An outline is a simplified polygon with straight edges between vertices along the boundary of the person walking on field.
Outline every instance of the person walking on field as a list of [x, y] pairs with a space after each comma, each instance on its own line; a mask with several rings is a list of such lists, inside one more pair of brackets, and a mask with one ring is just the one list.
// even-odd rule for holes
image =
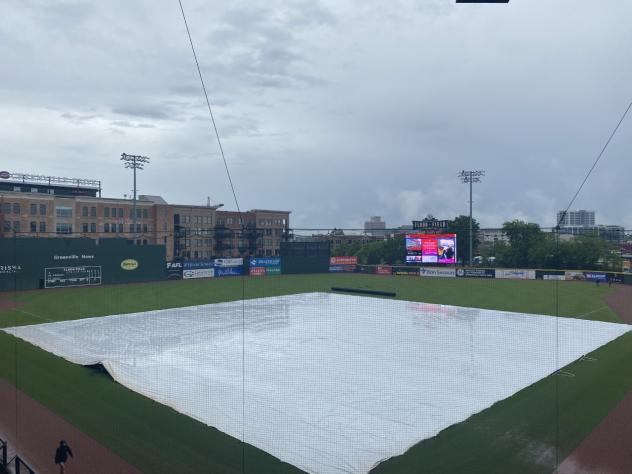
[[59, 446], [56, 451], [55, 456], [55, 464], [58, 464], [60, 467], [60, 473], [64, 474], [65, 470], [65, 464], [68, 459], [68, 454], [70, 457], [74, 457], [71, 449], [65, 440], [61, 440]]

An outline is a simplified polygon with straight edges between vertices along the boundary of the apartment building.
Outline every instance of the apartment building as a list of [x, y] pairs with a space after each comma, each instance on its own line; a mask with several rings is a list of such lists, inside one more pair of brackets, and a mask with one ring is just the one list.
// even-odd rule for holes
[[219, 210], [221, 205], [196, 206], [192, 205], [169, 204], [162, 197], [153, 195], [141, 195], [137, 200], [100, 197], [102, 184], [98, 181], [30, 175], [12, 175], [6, 179], [0, 171], [0, 193], [0, 237], [86, 237], [98, 239], [109, 238], [124, 238], [137, 245], [165, 244], [168, 259], [194, 259], [254, 256], [279, 256], [280, 244], [289, 234], [289, 211], [282, 211], [258, 209], [241, 213]]

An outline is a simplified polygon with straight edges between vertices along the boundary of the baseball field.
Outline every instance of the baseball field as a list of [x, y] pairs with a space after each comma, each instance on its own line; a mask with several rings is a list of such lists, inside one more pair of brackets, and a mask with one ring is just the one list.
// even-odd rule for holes
[[[393, 291], [400, 300], [613, 322], [623, 322], [604, 300], [618, 288], [583, 282], [498, 280], [458, 278], [419, 278], [403, 276], [325, 274], [321, 275], [273, 276], [258, 278], [225, 278], [23, 292], [3, 294], [0, 327], [4, 328], [85, 318], [310, 292], [327, 292], [334, 286]], [[381, 463], [372, 471], [383, 473], [418, 472], [551, 472], [632, 389], [632, 336], [627, 333], [566, 367], [562, 374], [551, 375], [432, 437], [419, 442], [404, 454]], [[118, 384], [104, 371], [74, 364], [0, 331], [0, 377], [91, 437], [143, 472], [300, 472], [293, 466], [282, 462], [270, 455]], [[14, 407], [4, 406], [0, 410], [12, 411]]]

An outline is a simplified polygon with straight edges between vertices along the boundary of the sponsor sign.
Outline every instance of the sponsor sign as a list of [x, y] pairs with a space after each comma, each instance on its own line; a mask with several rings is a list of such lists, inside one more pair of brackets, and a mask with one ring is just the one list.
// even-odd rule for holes
[[249, 274], [252, 276], [262, 276], [266, 274], [266, 268], [264, 267], [250, 267]]
[[67, 287], [74, 286], [100, 285], [102, 275], [101, 270], [101, 266], [77, 266], [75, 267], [49, 267], [44, 269], [44, 282], [45, 288]]
[[279, 267], [266, 267], [266, 274], [269, 275], [280, 275], [281, 273], [281, 268]]
[[565, 275], [563, 274], [543, 274], [542, 277], [543, 280], [565, 280]]
[[137, 260], [133, 259], [126, 259], [122, 261], [120, 265], [123, 270], [130, 271], [136, 270], [139, 266], [139, 262]]
[[182, 274], [182, 278], [184, 279], [207, 278], [211, 278], [215, 276], [215, 268], [204, 268], [202, 269], [189, 269], [183, 270]]
[[456, 269], [452, 268], [427, 268], [423, 267], [419, 269], [419, 275], [423, 277], [456, 277]]
[[456, 277], [477, 278], [493, 278], [497, 277], [497, 273], [494, 269], [480, 268], [460, 268], [456, 270]]
[[168, 261], [166, 263], [167, 279], [173, 280], [178, 279], [182, 279], [183, 266], [182, 262]]
[[386, 266], [378, 265], [376, 268], [376, 274], [383, 275], [392, 275], [393, 271], [393, 270], [392, 266]]
[[0, 274], [14, 274], [22, 270], [21, 266], [19, 265], [8, 265], [0, 264]]
[[329, 271], [332, 272], [355, 272], [358, 266], [354, 265], [331, 265], [330, 263]]
[[394, 274], [397, 275], [418, 276], [419, 272], [417, 268], [409, 267], [410, 268], [402, 267], [398, 267], [394, 268]]
[[449, 227], [451, 221], [447, 220], [440, 220], [433, 218], [428, 218], [420, 221], [418, 220], [412, 220], [413, 229], [416, 230], [439, 229], [443, 229]]
[[521, 269], [496, 269], [495, 273], [495, 277], [501, 279], [528, 279], [532, 280], [535, 279], [535, 270]]
[[[217, 267], [213, 270], [215, 270], [215, 277], [238, 276], [243, 274], [243, 267], [238, 266], [236, 267]], [[243, 259], [238, 259], [241, 260]]]
[[573, 271], [566, 271], [564, 275], [565, 275], [565, 280], [570, 281], [581, 281], [585, 280], [585, 276], [583, 272]]
[[330, 266], [347, 265], [357, 265], [357, 256], [340, 256], [336, 257], [330, 257]]
[[214, 266], [217, 267], [234, 267], [243, 266], [243, 258], [224, 258], [220, 259], [215, 259], [214, 262]]
[[182, 262], [184, 270], [191, 269], [208, 269], [214, 267], [214, 260], [190, 260]]
[[607, 277], [606, 273], [598, 272], [584, 272], [585, 276], [586, 281], [602, 282], [606, 282], [607, 281]]
[[623, 283], [623, 275], [618, 273], [609, 273], [608, 275], [609, 281], [613, 282], [614, 283]]
[[250, 267], [280, 267], [281, 263], [281, 257], [263, 258], [254, 258], [254, 257], [250, 259]]

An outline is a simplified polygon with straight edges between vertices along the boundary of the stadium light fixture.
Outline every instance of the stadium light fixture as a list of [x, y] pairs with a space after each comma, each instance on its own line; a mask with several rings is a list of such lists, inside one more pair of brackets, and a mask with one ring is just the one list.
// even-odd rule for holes
[[477, 182], [481, 182], [481, 177], [485, 175], [485, 171], [481, 170], [472, 170], [468, 171], [462, 170], [458, 175], [462, 183], [469, 183], [469, 191], [470, 195], [469, 202], [469, 265], [472, 266], [473, 260], [473, 229], [472, 206], [472, 183]]
[[150, 159], [151, 158], [139, 155], [131, 155], [124, 153], [121, 156], [120, 160], [124, 162], [125, 168], [129, 168], [133, 170], [133, 233], [136, 233], [136, 221], [137, 217], [136, 208], [137, 193], [136, 178], [136, 169], [144, 169], [144, 165], [149, 163]]

